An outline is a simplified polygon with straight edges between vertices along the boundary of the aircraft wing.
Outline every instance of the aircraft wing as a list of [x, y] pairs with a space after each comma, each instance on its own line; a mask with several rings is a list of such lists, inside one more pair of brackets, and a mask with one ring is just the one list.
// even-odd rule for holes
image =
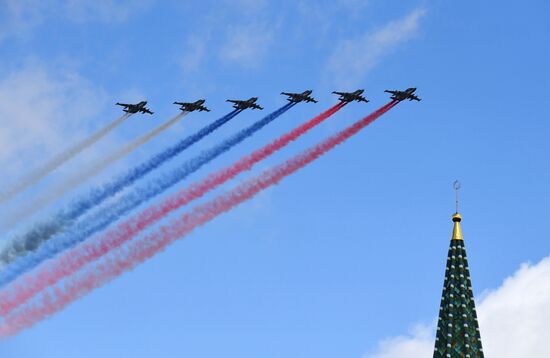
[[421, 100], [421, 99], [415, 95], [413, 94], [409, 96], [410, 100], [422, 101]]
[[334, 91], [331, 93], [343, 96], [347, 94], [348, 93], [342, 92]]
[[234, 103], [236, 104], [244, 102], [240, 100], [232, 100], [229, 99], [225, 101], [228, 102]]
[[210, 112], [210, 110], [204, 106], [199, 106], [198, 109], [200, 111], [205, 111]]
[[383, 92], [389, 93], [394, 95], [398, 94], [399, 91], [395, 90], [386, 90]]
[[255, 109], [263, 110], [264, 108], [256, 104], [252, 104], [251, 107]]
[[131, 105], [132, 104], [118, 103], [118, 102], [115, 104], [121, 106], [126, 107], [130, 107]]
[[153, 114], [155, 113], [146, 108], [143, 108], [141, 109], [142, 113], [147, 113], [152, 115]]

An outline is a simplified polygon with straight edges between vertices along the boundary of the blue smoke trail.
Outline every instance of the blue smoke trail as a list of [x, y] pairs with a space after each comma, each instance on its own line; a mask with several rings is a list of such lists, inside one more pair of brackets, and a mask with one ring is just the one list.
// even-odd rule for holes
[[[92, 208], [100, 204], [105, 200], [123, 189], [133, 184], [134, 182], [160, 166], [211, 133], [241, 112], [241, 110], [235, 110], [226, 115], [184, 139], [122, 175], [101, 186], [94, 188], [87, 194], [72, 202], [66, 210], [60, 212], [47, 222], [39, 224], [22, 236], [13, 238], [0, 254], [0, 265], [6, 266], [18, 258], [38, 249], [46, 241], [70, 227], [78, 218]], [[0, 282], [4, 281], [3, 277]]]
[[52, 257], [63, 251], [76, 245], [95, 233], [104, 229], [124, 215], [141, 204], [166, 190], [199, 169], [203, 166], [264, 127], [296, 104], [297, 103], [288, 103], [247, 128], [242, 130], [214, 147], [202, 152], [168, 174], [162, 176], [161, 178], [149, 181], [145, 186], [137, 188], [121, 197], [114, 203], [98, 211], [83, 221], [78, 223], [61, 236], [44, 243], [38, 250], [20, 258], [7, 268], [0, 281], [0, 286], [7, 284], [20, 275], [34, 268], [43, 261]]

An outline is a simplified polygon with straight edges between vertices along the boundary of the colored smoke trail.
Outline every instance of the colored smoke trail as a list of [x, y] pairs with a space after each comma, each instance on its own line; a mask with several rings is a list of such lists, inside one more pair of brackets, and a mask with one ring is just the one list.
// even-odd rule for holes
[[25, 256], [18, 259], [7, 267], [0, 280], [1, 284], [9, 283], [18, 276], [32, 269], [45, 260], [53, 257], [63, 251], [85, 240], [92, 235], [102, 230], [141, 204], [161, 193], [185, 178], [209, 162], [261, 129], [295, 105], [295, 103], [289, 103], [219, 144], [208, 150], [203, 151], [197, 156], [189, 160], [169, 173], [148, 182], [142, 187], [138, 187], [120, 197], [112, 204], [94, 213], [65, 232], [44, 243], [35, 252], [30, 252]]
[[56, 287], [52, 290], [47, 292], [35, 302], [21, 308], [6, 316], [4, 321], [0, 328], [0, 335], [4, 336], [13, 335], [56, 312], [92, 290], [105, 284], [126, 271], [131, 269], [162, 251], [170, 244], [183, 237], [199, 226], [203, 225], [221, 214], [226, 212], [297, 171], [350, 138], [392, 108], [398, 102], [390, 102], [368, 116], [310, 148], [252, 179], [246, 181], [232, 190], [196, 207], [176, 220], [139, 240], [132, 241], [102, 262], [64, 281], [63, 287]]
[[47, 263], [36, 272], [17, 280], [6, 290], [0, 293], [0, 315], [4, 316], [42, 290], [55, 284], [60, 280], [73, 274], [90, 262], [101, 257], [130, 239], [171, 212], [178, 209], [247, 170], [257, 163], [284, 147], [327, 119], [339, 110], [344, 107], [345, 103], [339, 103], [331, 108], [252, 153], [245, 156], [232, 165], [209, 175], [204, 180], [196, 182], [172, 197], [159, 204], [150, 207], [139, 214], [121, 223], [98, 238], [85, 243], [65, 252], [58, 258]]
[[[29, 231], [23, 235], [12, 238], [0, 254], [0, 266], [14, 263], [19, 258], [23, 258], [36, 250], [55, 235], [62, 232], [68, 228], [82, 215], [92, 208], [100, 204], [105, 200], [131, 185], [136, 181], [157, 168], [167, 161], [173, 158], [189, 147], [213, 132], [241, 112], [241, 110], [233, 110], [233, 111], [201, 129], [196, 133], [189, 136], [151, 158], [145, 162], [131, 169], [124, 174], [98, 187], [94, 188], [87, 194], [72, 202], [66, 210], [60, 212], [47, 222], [37, 224]], [[19, 269], [8, 272], [4, 272], [0, 278], [0, 287], [14, 279], [23, 266], [19, 265]], [[6, 270], [10, 270], [11, 266], [6, 266]], [[29, 259], [26, 263], [34, 261]]]
[[93, 145], [125, 121], [132, 114], [125, 114], [120, 117], [84, 140], [63, 152], [41, 167], [30, 173], [25, 177], [20, 179], [11, 187], [0, 193], [0, 204], [12, 198], [43, 178], [87, 148]]
[[61, 182], [54, 188], [47, 191], [41, 197], [37, 198], [23, 208], [12, 213], [6, 218], [1, 219], [3, 227], [8, 229], [21, 220], [33, 214], [45, 206], [58, 199], [71, 190], [77, 187], [90, 178], [94, 176], [107, 167], [130, 153], [154, 138], [186, 116], [190, 112], [181, 112], [176, 116], [163, 123], [152, 130], [148, 133], [138, 138], [116, 151], [87, 166], [84, 164], [75, 175], [67, 178]]

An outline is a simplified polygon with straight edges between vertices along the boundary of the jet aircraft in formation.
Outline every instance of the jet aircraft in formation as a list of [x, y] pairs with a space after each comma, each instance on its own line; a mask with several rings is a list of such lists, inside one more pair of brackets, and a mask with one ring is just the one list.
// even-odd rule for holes
[[422, 100], [413, 93], [416, 91], [416, 88], [409, 88], [404, 91], [394, 90], [385, 90], [384, 92], [392, 94], [391, 99], [395, 101], [399, 101], [399, 102], [407, 99], [410, 101], [414, 100], [418, 101]]
[[138, 112], [151, 114], [155, 113], [146, 108], [145, 106], [147, 105], [147, 101], [141, 101], [140, 103], [134, 104], [116, 103], [116, 105], [122, 106], [124, 107], [123, 111], [127, 113], [134, 114]]
[[[421, 101], [421, 99], [415, 95], [416, 88], [409, 88], [403, 91], [395, 90], [385, 90], [384, 92], [392, 94], [391, 99], [395, 101], [411, 100]], [[363, 96], [364, 90], [360, 89], [353, 92], [342, 92], [334, 91], [331, 93], [338, 95], [341, 102], [350, 102], [354, 101], [361, 102], [369, 102], [369, 100]], [[281, 94], [287, 96], [287, 100], [294, 103], [305, 102], [309, 102], [318, 103], [311, 95], [313, 90], [307, 90], [300, 93], [281, 92]], [[232, 102], [234, 108], [239, 110], [252, 109], [257, 109], [261, 110], [264, 108], [256, 103], [259, 98], [253, 97], [247, 100], [226, 100], [226, 102]], [[204, 106], [205, 100], [200, 99], [194, 102], [173, 102], [180, 106], [180, 110], [189, 112], [196, 111], [211, 111]], [[123, 112], [134, 114], [138, 112], [152, 114], [154, 113], [147, 108], [146, 109], [147, 101], [142, 101], [136, 104], [117, 103], [115, 104], [124, 107]]]
[[307, 90], [301, 93], [297, 93], [281, 92], [282, 95], [284, 95], [288, 96], [287, 100], [290, 102], [298, 103], [303, 101], [317, 103], [317, 99], [316, 101], [312, 96], [311, 98], [312, 90]]
[[211, 110], [204, 106], [205, 101], [204, 99], [200, 99], [194, 102], [176, 102], [172, 103], [180, 106], [180, 110], [188, 112], [191, 112], [196, 110], [201, 111], [205, 111], [209, 112]]
[[364, 93], [364, 89], [360, 89], [353, 92], [342, 92], [334, 91], [331, 93], [339, 95], [339, 100], [343, 102], [350, 102], [354, 101], [363, 102], [368, 102], [370, 101], [361, 95]]
[[259, 99], [256, 97], [251, 97], [250, 99], [246, 100], [226, 100], [226, 102], [230, 102], [234, 104], [233, 107], [240, 110], [244, 110], [249, 108], [263, 110], [263, 107], [260, 106], [255, 102]]

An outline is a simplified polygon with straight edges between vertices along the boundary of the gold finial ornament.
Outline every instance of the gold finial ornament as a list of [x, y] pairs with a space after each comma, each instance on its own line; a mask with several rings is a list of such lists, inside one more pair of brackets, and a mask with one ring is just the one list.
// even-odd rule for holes
[[452, 220], [454, 224], [452, 236], [451, 240], [463, 240], [463, 237], [461, 229], [460, 223], [462, 219], [461, 215], [458, 212], [458, 191], [460, 190], [461, 186], [460, 182], [456, 179], [453, 184], [453, 187], [456, 193], [456, 211], [454, 215], [452, 216]]

